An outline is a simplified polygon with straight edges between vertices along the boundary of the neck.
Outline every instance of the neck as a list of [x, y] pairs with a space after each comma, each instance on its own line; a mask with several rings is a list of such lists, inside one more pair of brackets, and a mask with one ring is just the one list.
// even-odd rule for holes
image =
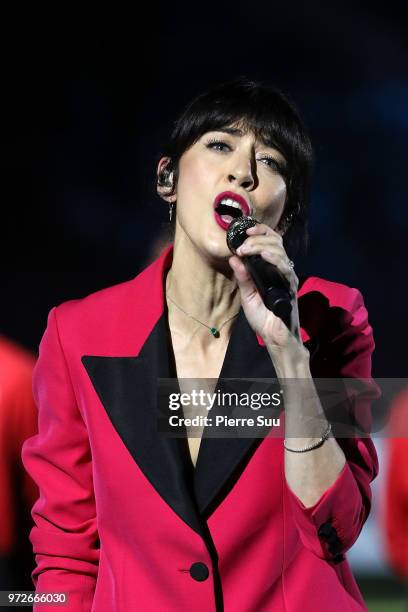
[[[184, 237], [175, 242], [172, 266], [168, 273], [166, 281], [166, 293], [180, 308], [200, 321], [218, 329], [223, 323], [238, 312], [240, 307], [240, 297], [237, 284], [227, 260], [219, 263], [207, 261]], [[199, 332], [200, 336], [212, 338], [209, 331], [176, 308], [172, 302], [168, 300], [169, 315], [172, 322], [177, 329], [196, 331], [198, 327], [202, 327]], [[223, 329], [223, 333], [228, 333], [234, 320], [231, 320]]]

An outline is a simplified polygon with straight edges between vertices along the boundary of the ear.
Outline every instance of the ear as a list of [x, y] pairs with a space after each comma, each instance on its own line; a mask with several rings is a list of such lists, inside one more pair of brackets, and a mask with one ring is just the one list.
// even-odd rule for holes
[[160, 197], [168, 203], [175, 202], [177, 198], [176, 192], [174, 189], [174, 175], [171, 169], [171, 157], [162, 157], [159, 161], [157, 169], [157, 192]]
[[287, 197], [286, 195], [285, 204], [282, 213], [276, 227], [275, 226], [275, 231], [283, 238], [286, 233], [291, 226], [294, 215], [294, 211], [287, 212], [286, 207], [287, 209]]

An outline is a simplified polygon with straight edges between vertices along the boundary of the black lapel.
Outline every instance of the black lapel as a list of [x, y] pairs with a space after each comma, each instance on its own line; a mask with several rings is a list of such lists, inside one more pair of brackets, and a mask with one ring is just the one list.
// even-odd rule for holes
[[[209, 515], [231, 489], [239, 477], [263, 438], [239, 437], [214, 438], [208, 436], [208, 428], [204, 429], [195, 471], [192, 464], [185, 438], [164, 436], [158, 433], [157, 413], [157, 378], [170, 379], [173, 375], [169, 367], [168, 333], [165, 316], [163, 314], [146, 341], [138, 357], [118, 357], [84, 356], [82, 361], [97, 393], [113, 425], [132, 456], [148, 480], [170, 507], [196, 532], [205, 537], [205, 527], [200, 519], [200, 514]], [[276, 379], [276, 373], [266, 348], [259, 344], [241, 309], [233, 328], [217, 387], [222, 390], [222, 379]], [[224, 414], [222, 407], [214, 407], [210, 415]]]
[[[205, 427], [196, 465], [194, 484], [197, 503], [201, 513], [209, 515], [230, 490], [237, 480], [263, 438], [251, 438], [235, 437], [221, 438], [207, 437], [209, 429]], [[266, 347], [259, 345], [257, 338], [247, 321], [242, 308], [234, 325], [218, 383], [217, 388], [222, 390], [222, 379], [234, 378], [239, 379], [254, 379], [259, 378], [276, 379], [276, 373], [271, 359], [267, 351]], [[223, 407], [214, 407], [210, 413], [213, 418], [218, 414], [225, 414]]]
[[193, 482], [193, 466], [187, 454], [185, 439], [166, 437], [158, 434], [157, 417], [157, 378], [170, 378], [167, 344], [168, 339], [165, 317], [162, 316], [149, 336], [138, 357], [117, 357], [83, 356], [82, 361], [97, 393], [113, 425], [132, 456], [148, 480], [170, 507], [195, 531], [203, 536], [203, 529], [194, 499]]

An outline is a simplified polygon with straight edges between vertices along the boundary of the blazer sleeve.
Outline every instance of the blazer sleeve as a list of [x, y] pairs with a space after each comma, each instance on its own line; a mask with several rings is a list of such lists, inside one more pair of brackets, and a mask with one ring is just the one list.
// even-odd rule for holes
[[[99, 554], [95, 502], [93, 490], [91, 455], [86, 426], [78, 408], [58, 331], [56, 309], [52, 309], [49, 315], [47, 328], [40, 345], [39, 359], [34, 372], [34, 394], [38, 410], [38, 434], [26, 441], [23, 447], [23, 461], [26, 469], [39, 487], [40, 495], [32, 510], [34, 525], [30, 537], [36, 558], [36, 566], [32, 575], [37, 592], [65, 592], [69, 603], [63, 608], [68, 611], [83, 612], [91, 610], [98, 569]], [[40, 605], [38, 611], [55, 610], [55, 606]]]
[[[321, 558], [336, 563], [344, 559], [343, 555], [355, 542], [368, 516], [371, 505], [371, 495], [370, 484], [378, 472], [378, 463], [376, 451], [372, 440], [368, 437], [353, 437], [337, 439], [346, 456], [346, 463], [335, 481], [312, 507], [305, 507], [285, 482], [286, 495], [303, 543], [308, 549]], [[350, 288], [346, 310], [350, 315], [348, 324], [336, 335], [331, 339], [325, 360], [331, 362], [333, 366], [327, 365], [327, 376], [335, 377], [364, 379], [371, 386], [371, 392], [361, 398], [360, 405], [355, 403], [354, 407], [367, 423], [372, 397], [378, 397], [378, 389], [371, 379], [371, 357], [374, 347], [372, 329], [368, 322], [367, 312], [360, 291]]]

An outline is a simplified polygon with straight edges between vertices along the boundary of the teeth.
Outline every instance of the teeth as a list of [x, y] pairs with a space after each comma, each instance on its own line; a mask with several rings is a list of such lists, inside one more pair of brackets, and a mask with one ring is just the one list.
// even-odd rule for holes
[[238, 209], [242, 211], [242, 207], [239, 203], [234, 200], [230, 198], [223, 198], [220, 203], [224, 205], [231, 206]]

